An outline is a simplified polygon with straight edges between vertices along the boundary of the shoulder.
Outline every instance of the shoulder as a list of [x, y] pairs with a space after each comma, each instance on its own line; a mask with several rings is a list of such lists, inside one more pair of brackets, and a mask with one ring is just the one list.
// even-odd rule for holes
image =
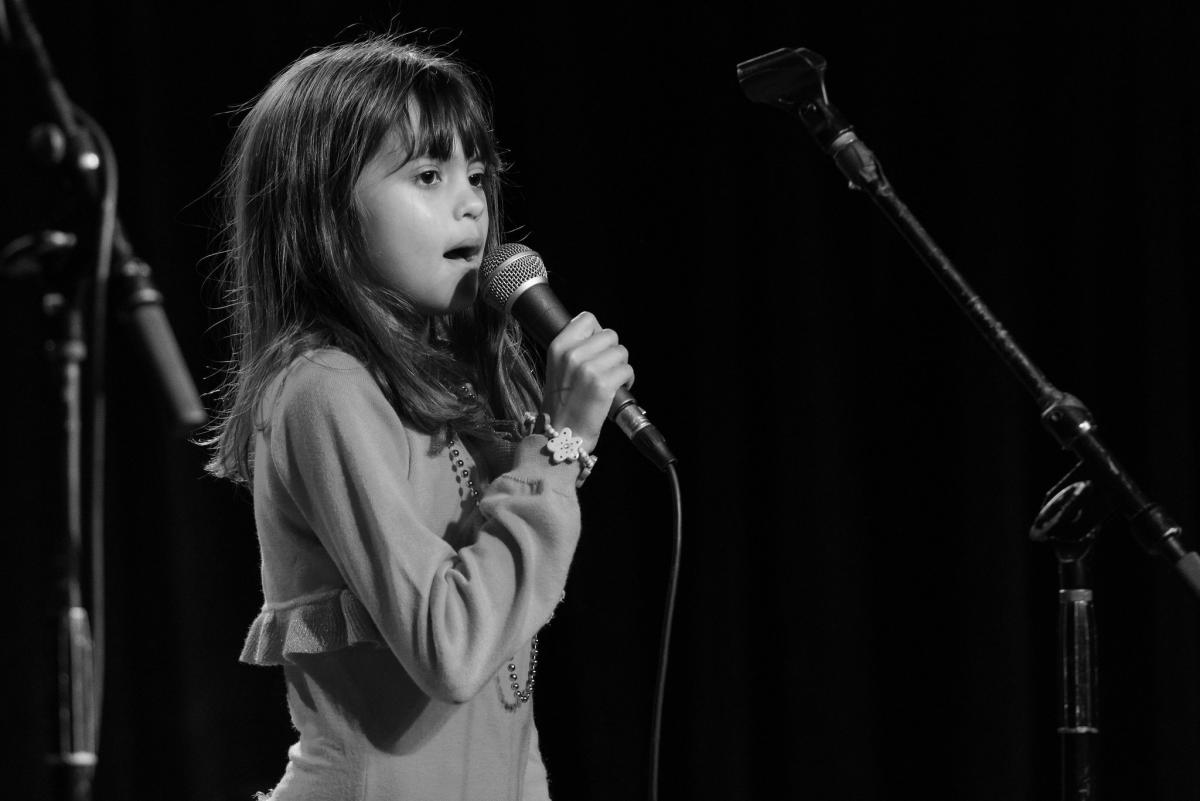
[[289, 486], [326, 486], [354, 475], [404, 476], [411, 472], [412, 434], [382, 392], [367, 367], [351, 355], [336, 349], [311, 350], [296, 357], [273, 381], [264, 400], [267, 405], [266, 425], [261, 433], [275, 470]]
[[394, 418], [395, 414], [370, 372], [362, 362], [342, 350], [329, 348], [308, 351], [298, 356], [282, 370], [268, 389], [266, 400], [270, 409], [268, 419], [275, 420], [281, 415], [285, 417], [364, 418], [363, 411], [371, 411], [373, 416]]
[[295, 358], [281, 373], [279, 378], [281, 391], [295, 393], [332, 392], [366, 382], [378, 389], [367, 367], [355, 357], [339, 349], [323, 348], [304, 352]]

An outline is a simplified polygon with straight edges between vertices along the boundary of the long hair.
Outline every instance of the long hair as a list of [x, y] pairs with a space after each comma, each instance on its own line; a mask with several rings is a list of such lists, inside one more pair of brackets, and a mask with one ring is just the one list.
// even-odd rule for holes
[[[228, 149], [222, 178], [226, 247], [221, 271], [233, 353], [218, 393], [219, 412], [203, 444], [213, 448], [208, 472], [241, 483], [251, 479], [254, 435], [266, 422], [259, 419], [264, 392], [277, 373], [307, 349], [338, 347], [364, 363], [397, 413], [419, 430], [436, 435], [452, 428], [468, 437], [493, 438], [497, 421], [513, 421], [539, 404], [541, 392], [515, 322], [477, 300], [469, 309], [431, 319], [369, 269], [363, 215], [353, 189], [363, 169], [392, 131], [397, 132], [409, 158], [424, 155], [447, 160], [459, 140], [466, 158], [485, 163], [484, 187], [490, 222], [486, 250], [501, 244], [500, 160], [483, 91], [469, 70], [446, 56], [387, 37], [328, 47], [303, 57], [279, 74], [245, 114]], [[476, 392], [461, 390], [468, 381]]]

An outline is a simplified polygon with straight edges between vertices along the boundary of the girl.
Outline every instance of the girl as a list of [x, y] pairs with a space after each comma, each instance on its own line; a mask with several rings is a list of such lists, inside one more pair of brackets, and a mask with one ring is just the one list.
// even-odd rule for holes
[[[299, 735], [271, 801], [378, 799], [547, 799], [548, 787], [531, 712], [538, 665], [536, 636], [561, 598], [580, 528], [576, 491], [615, 391], [634, 380], [625, 349], [587, 313], [574, 318], [547, 350], [544, 393], [538, 387], [512, 321], [477, 300], [480, 257], [500, 242], [499, 160], [482, 94], [466, 69], [445, 57], [388, 39], [376, 38], [309, 54], [277, 76], [237, 128], [224, 177], [230, 243], [226, 265], [235, 351], [212, 438], [211, 473], [252, 486], [265, 603], [244, 644], [243, 662], [283, 666], [291, 717]], [[579, 456], [561, 461], [561, 443], [581, 439]]]

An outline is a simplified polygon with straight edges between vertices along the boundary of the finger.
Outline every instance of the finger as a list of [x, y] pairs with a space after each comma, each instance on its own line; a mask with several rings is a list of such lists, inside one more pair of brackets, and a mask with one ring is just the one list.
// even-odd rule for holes
[[[585, 363], [585, 368], [598, 375], [603, 375], [608, 373], [629, 361], [629, 354], [626, 348], [618, 344], [600, 349], [589, 357]], [[580, 349], [585, 347], [581, 344]]]
[[570, 364], [581, 365], [595, 358], [606, 351], [614, 348], [621, 347], [616, 332], [609, 329], [602, 329], [586, 339], [573, 343], [566, 348], [564, 355]]
[[614, 394], [618, 388], [623, 387], [627, 389], [631, 389], [635, 376], [633, 368], [626, 361], [612, 368], [605, 378], [606, 386], [611, 387]]
[[628, 354], [619, 347], [603, 353], [587, 363], [582, 369], [578, 379], [580, 383], [590, 385], [603, 394], [612, 394], [632, 378], [633, 373], [628, 361]]
[[586, 340], [602, 329], [594, 316], [589, 312], [581, 312], [572, 319], [552, 340], [549, 350], [550, 354], [564, 353], [576, 345]]
[[589, 337], [603, 329], [595, 316], [591, 312], [584, 311], [575, 316], [567, 325], [563, 330], [565, 332], [570, 331], [573, 338], [581, 340]]
[[571, 322], [576, 322], [580, 325], [590, 326], [591, 330], [590, 333], [594, 333], [602, 328], [597, 319], [591, 312], [586, 311], [582, 311], [573, 318]]

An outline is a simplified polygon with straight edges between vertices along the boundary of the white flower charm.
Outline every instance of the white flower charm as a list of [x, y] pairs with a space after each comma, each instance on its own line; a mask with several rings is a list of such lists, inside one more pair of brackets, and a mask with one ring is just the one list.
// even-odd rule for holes
[[583, 442], [582, 438], [573, 436], [570, 427], [565, 427], [554, 433], [553, 438], [548, 441], [547, 446], [551, 453], [553, 463], [560, 463], [566, 461], [574, 461], [579, 459]]

